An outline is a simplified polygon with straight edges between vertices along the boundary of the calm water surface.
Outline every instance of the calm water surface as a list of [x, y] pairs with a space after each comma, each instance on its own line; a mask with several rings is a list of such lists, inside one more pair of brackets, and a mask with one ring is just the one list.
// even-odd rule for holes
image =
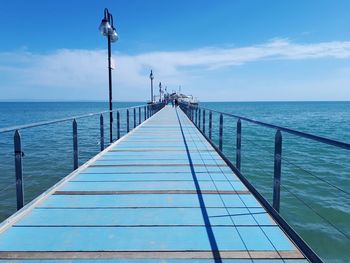
[[[347, 151], [283, 133], [281, 212], [286, 219], [318, 253], [328, 262], [350, 262], [350, 155]], [[255, 102], [249, 103], [223, 102], [221, 103], [201, 103], [201, 106], [251, 118], [350, 143], [350, 102]], [[72, 171], [72, 122], [65, 122], [21, 131], [25, 156], [23, 160], [26, 203]], [[273, 158], [274, 146], [274, 131], [256, 125], [242, 122], [242, 172], [264, 196], [267, 200], [272, 201]], [[78, 102], [74, 103], [0, 103], [0, 127], [5, 127], [105, 110], [107, 109], [107, 103], [91, 102]], [[0, 220], [4, 219], [15, 211], [13, 143], [13, 133], [0, 134]], [[99, 116], [78, 120], [79, 148], [79, 160], [81, 164], [99, 152]], [[224, 117], [224, 153], [235, 163], [236, 119]], [[218, 115], [213, 114], [213, 140], [218, 144]], [[122, 134], [126, 132], [125, 121], [125, 111], [121, 111]], [[127, 107], [143, 103], [117, 103], [114, 107]], [[208, 126], [208, 114], [206, 118]]]

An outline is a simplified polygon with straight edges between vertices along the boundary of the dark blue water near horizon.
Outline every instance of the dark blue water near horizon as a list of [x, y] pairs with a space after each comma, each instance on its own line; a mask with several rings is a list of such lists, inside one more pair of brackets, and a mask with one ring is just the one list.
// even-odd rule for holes
[[[350, 262], [350, 156], [348, 151], [283, 133], [281, 208], [281, 214], [301, 235], [326, 262]], [[199, 104], [204, 107], [247, 117], [349, 143], [350, 139], [350, 102], [204, 102]], [[23, 161], [25, 194], [25, 199], [27, 203], [72, 171], [72, 122], [67, 122], [39, 127], [21, 131], [24, 155]], [[242, 121], [242, 172], [267, 200], [272, 201], [274, 136], [276, 131]], [[107, 102], [0, 102], [0, 128], [107, 110], [108, 106]], [[13, 132], [0, 134], [0, 219], [3, 220], [15, 211], [14, 165], [13, 150]], [[98, 153], [100, 148], [99, 116], [78, 120], [79, 155], [79, 165], [83, 163]], [[224, 152], [235, 164], [236, 119], [224, 116]], [[217, 145], [219, 116], [213, 113], [213, 140]], [[128, 102], [124, 103], [115, 103], [113, 107], [126, 107], [143, 104], [142, 102]], [[126, 112], [121, 110], [122, 135], [126, 132], [125, 120]], [[108, 115], [105, 113], [105, 135], [107, 138], [107, 125]]]

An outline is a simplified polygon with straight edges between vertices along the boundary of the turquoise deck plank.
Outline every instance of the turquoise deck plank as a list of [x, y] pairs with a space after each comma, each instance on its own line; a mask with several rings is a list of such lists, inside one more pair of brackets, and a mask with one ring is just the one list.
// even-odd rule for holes
[[[298, 250], [256, 199], [247, 189], [181, 110], [166, 107], [114, 145], [93, 163], [59, 187], [55, 195], [51, 195], [0, 235], [0, 251], [34, 251], [49, 252], [77, 251], [81, 252], [106, 251], [181, 251], [197, 252], [212, 251], [214, 241], [219, 250], [240, 253], [247, 250], [274, 253], [278, 250], [296, 252]], [[173, 262], [200, 262], [205, 263], [216, 262], [212, 259], [178, 259], [165, 257], [160, 259], [101, 259], [101, 262]], [[306, 262], [302, 259], [245, 259], [222, 259], [223, 263], [246, 262]], [[71, 258], [69, 262], [86, 262], [90, 260]], [[229, 191], [234, 194], [222, 193], [217, 191]], [[166, 191], [181, 191], [171, 194]], [[208, 190], [212, 193], [200, 193]], [[193, 165], [191, 169], [189, 156]], [[197, 187], [193, 179], [198, 181]], [[204, 200], [201, 204], [199, 196]]]
[[[0, 236], [0, 248], [4, 251], [107, 251], [167, 251], [190, 250], [194, 251], [211, 249], [205, 227], [181, 227], [177, 226], [167, 227], [105, 227], [101, 226], [99, 227], [13, 227]], [[238, 237], [237, 230], [233, 227], [213, 227], [215, 234], [221, 237], [218, 243], [219, 248], [223, 250], [243, 250], [244, 246], [242, 242]], [[22, 239], [18, 240], [19, 235]]]
[[[101, 209], [67, 209], [63, 208], [53, 209], [36, 209], [16, 226], [29, 226], [33, 225], [48, 226], [93, 226], [99, 225], [102, 226], [115, 226], [146, 225], [153, 226], [182, 225], [204, 226], [205, 225], [200, 208], [194, 208], [133, 208], [113, 209], [109, 208]], [[258, 223], [239, 221], [234, 220], [242, 216], [242, 210], [230, 208], [229, 213], [226, 208], [207, 208], [210, 222], [213, 226], [222, 225], [226, 226], [233, 225], [258, 225]], [[234, 219], [231, 221], [230, 215]], [[88, 212], [89, 216], [85, 217]]]
[[[177, 164], [177, 165], [181, 164], [183, 165], [188, 163], [188, 159], [183, 158], [181, 159], [173, 159], [163, 160], [155, 159], [143, 160], [139, 160], [135, 159], [123, 160], [98, 160], [94, 163], [97, 165], [130, 165], [137, 164], [135, 165], [150, 164], [159, 164], [160, 162], [163, 164]], [[193, 160], [193, 164], [201, 164], [201, 165], [205, 164], [214, 165], [214, 164], [225, 165], [225, 162], [222, 160], [217, 160], [209, 159], [204, 161], [200, 159], [195, 159], [197, 160]]]
[[[159, 172], [163, 172], [165, 171], [183, 173], [191, 173], [191, 170], [189, 166], [139, 166], [132, 165], [128, 166], [97, 166], [89, 167], [83, 172], [90, 173], [127, 173], [125, 172], [131, 173], [144, 172], [142, 173]], [[208, 171], [213, 172], [221, 172], [219, 171], [233, 172], [229, 169], [221, 169], [221, 167], [209, 166], [194, 166], [193, 169], [195, 173], [206, 172]]]
[[[192, 181], [143, 181], [141, 182], [137, 181], [123, 182], [125, 181], [115, 182], [91, 182], [87, 181], [83, 182], [71, 181], [66, 183], [64, 187], [61, 188], [60, 191], [126, 191], [149, 190], [196, 190], [195, 185]], [[242, 191], [247, 190], [241, 182], [235, 181], [230, 182], [224, 181], [219, 181], [215, 182], [215, 184], [211, 181], [198, 181], [202, 191], [213, 191], [217, 190], [222, 191]]]
[[[192, 181], [192, 175], [187, 173], [159, 173], [137, 174], [129, 174], [131, 173], [122, 174], [100, 173], [102, 174], [92, 173], [93, 174], [85, 173], [81, 173], [70, 181], [162, 181], [167, 180], [171, 181], [178, 180], [188, 180]], [[218, 181], [220, 180], [227, 181], [227, 180], [234, 181], [240, 180], [234, 175], [227, 175], [220, 173], [198, 173], [197, 176], [198, 180], [211, 180], [211, 178]]]
[[[128, 194], [122, 194], [118, 195], [55, 195], [51, 196], [43, 203], [38, 206], [41, 207], [51, 208], [62, 207], [71, 208], [84, 207], [82, 208], [111, 207], [117, 208], [124, 207], [194, 207], [198, 208], [200, 205], [196, 194], [149, 194], [145, 195], [141, 194], [133, 194], [132, 196]], [[243, 196], [249, 200], [246, 195], [223, 195], [203, 194], [203, 197], [206, 207], [225, 207], [221, 199], [226, 197], [224, 196], [230, 196], [226, 198], [225, 205], [227, 207], [249, 207], [260, 208], [261, 206], [256, 202], [245, 202], [241, 200]], [[251, 196], [250, 199], [255, 198]]]

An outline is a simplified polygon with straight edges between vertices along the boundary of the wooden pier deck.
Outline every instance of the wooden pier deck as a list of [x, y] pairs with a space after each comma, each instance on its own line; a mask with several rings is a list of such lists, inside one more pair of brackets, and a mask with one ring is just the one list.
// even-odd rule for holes
[[88, 259], [117, 262], [170, 262], [174, 263], [191, 262], [207, 263], [212, 262], [308, 262], [303, 255], [222, 159], [218, 154], [181, 110], [167, 106], [121, 139], [116, 142], [9, 219], [0, 226], [0, 259], [6, 260], [53, 259], [69, 261], [83, 261]]

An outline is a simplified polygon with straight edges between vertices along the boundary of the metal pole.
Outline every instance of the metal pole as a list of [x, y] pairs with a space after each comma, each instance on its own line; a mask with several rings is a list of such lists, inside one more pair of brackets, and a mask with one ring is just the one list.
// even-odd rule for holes
[[108, 35], [108, 65], [109, 83], [109, 117], [110, 125], [109, 129], [110, 141], [111, 144], [113, 141], [112, 128], [113, 118], [112, 107], [113, 109], [112, 102], [112, 76], [111, 57], [111, 38], [109, 34]]
[[279, 212], [280, 208], [280, 192], [281, 172], [281, 166], [282, 146], [282, 135], [280, 130], [277, 130], [275, 136], [275, 143], [274, 164], [274, 179], [273, 200], [273, 206], [276, 211]]
[[130, 130], [129, 121], [129, 110], [128, 108], [126, 114], [127, 112], [127, 134]]
[[241, 167], [241, 119], [238, 119], [237, 124], [236, 142], [236, 167], [239, 171]]
[[138, 122], [139, 126], [141, 123], [141, 107], [138, 108], [139, 118], [139, 124]]
[[117, 139], [121, 138], [120, 137], [120, 114], [118, 110], [117, 112]]
[[144, 122], [146, 119], [146, 106], [144, 106]]
[[100, 150], [103, 151], [104, 149], [104, 121], [102, 113], [100, 116]]
[[219, 148], [221, 152], [223, 149], [223, 116], [224, 115], [220, 114], [220, 118], [219, 133]]
[[203, 110], [203, 126], [202, 124], [203, 128], [202, 126], [203, 132], [205, 135], [205, 110]]
[[16, 185], [17, 210], [20, 210], [23, 206], [24, 202], [23, 185], [23, 179], [22, 160], [23, 154], [21, 146], [21, 138], [20, 134], [18, 130], [16, 130], [14, 136], [14, 144], [15, 164]]
[[78, 142], [77, 127], [77, 123], [75, 119], [73, 121], [73, 166], [75, 171], [78, 167]]
[[134, 128], [136, 128], [136, 108], [134, 108], [133, 111], [133, 118]]
[[199, 109], [199, 113], [198, 122], [198, 127], [200, 131], [201, 128], [201, 109]]
[[211, 141], [212, 137], [212, 111], [210, 111], [209, 114], [209, 138]]
[[195, 125], [198, 126], [198, 108], [196, 108], [195, 113]]

